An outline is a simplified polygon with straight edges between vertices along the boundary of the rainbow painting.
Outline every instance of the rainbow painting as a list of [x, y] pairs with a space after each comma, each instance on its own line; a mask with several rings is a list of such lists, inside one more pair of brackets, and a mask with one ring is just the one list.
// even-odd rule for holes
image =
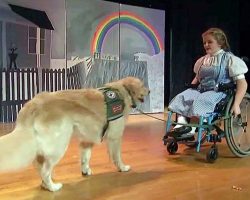
[[163, 50], [163, 46], [164, 46], [160, 36], [157, 30], [147, 21], [143, 18], [129, 11], [122, 11], [118, 12], [115, 12], [108, 16], [103, 20], [101, 21], [97, 27], [91, 42], [91, 51], [92, 55], [96, 52], [101, 53], [102, 47], [104, 43], [105, 39], [105, 36], [108, 34], [112, 27], [113, 27], [119, 23], [127, 24], [137, 28], [140, 31], [144, 33], [149, 40], [151, 42], [154, 54], [158, 54], [159, 52]]

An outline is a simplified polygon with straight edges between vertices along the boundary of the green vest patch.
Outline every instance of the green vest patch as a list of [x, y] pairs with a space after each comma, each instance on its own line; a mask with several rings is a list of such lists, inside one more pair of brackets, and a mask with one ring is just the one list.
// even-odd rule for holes
[[117, 90], [111, 88], [107, 88], [106, 87], [102, 88], [99, 88], [99, 90], [103, 92], [105, 98], [105, 102], [107, 106], [107, 121], [111, 121], [119, 118], [123, 116], [124, 105], [124, 101], [120, 98], [119, 93]]

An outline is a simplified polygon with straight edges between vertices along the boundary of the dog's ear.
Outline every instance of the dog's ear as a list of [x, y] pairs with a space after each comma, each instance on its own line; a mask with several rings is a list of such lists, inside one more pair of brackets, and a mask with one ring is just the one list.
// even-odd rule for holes
[[139, 79], [132, 77], [128, 77], [124, 79], [123, 78], [123, 82], [122, 84], [126, 90], [131, 94], [129, 95], [135, 95], [136, 93], [136, 87], [137, 89], [140, 81], [139, 80]]
[[135, 92], [133, 84], [125, 84], [123, 85], [125, 89], [129, 92], [129, 94], [134, 96], [135, 94]]

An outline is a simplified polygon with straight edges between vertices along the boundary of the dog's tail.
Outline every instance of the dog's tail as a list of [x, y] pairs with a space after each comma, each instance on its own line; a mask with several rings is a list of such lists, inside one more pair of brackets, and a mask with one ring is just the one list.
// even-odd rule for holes
[[36, 151], [37, 147], [35, 137], [32, 133], [26, 132], [24, 132], [20, 130], [15, 129], [14, 131], [6, 135], [0, 137], [0, 171], [3, 172], [15, 171], [22, 168], [26, 167], [33, 161], [36, 156]]

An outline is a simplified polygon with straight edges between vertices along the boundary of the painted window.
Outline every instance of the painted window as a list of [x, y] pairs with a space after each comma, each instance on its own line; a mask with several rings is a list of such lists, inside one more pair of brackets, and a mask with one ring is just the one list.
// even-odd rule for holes
[[43, 54], [44, 56], [45, 52], [45, 29], [40, 29], [40, 54]]
[[28, 30], [28, 53], [31, 54], [40, 54], [44, 55], [45, 53], [45, 29], [39, 29], [35, 27], [30, 27], [29, 25]]

